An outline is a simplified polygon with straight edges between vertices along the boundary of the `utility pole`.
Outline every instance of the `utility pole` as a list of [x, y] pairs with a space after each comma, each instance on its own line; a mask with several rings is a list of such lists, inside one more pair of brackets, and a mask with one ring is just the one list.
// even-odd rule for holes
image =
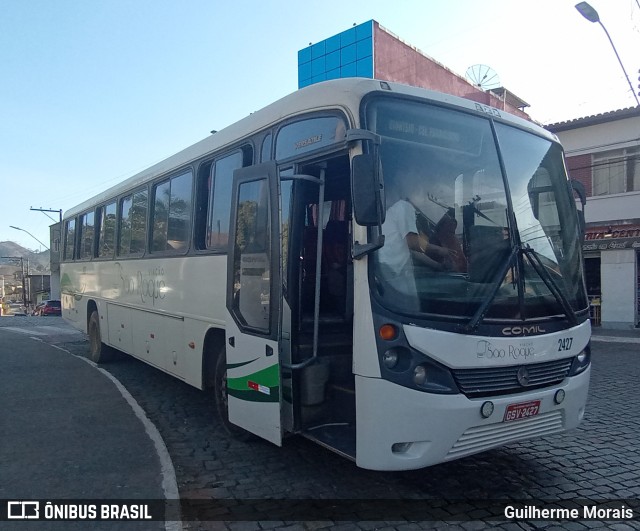
[[49, 212], [54, 213], [58, 213], [59, 215], [59, 222], [62, 222], [62, 213], [63, 213], [62, 209], [50, 209], [36, 208], [30, 207], [31, 212], [32, 211], [39, 211], [43, 213]]

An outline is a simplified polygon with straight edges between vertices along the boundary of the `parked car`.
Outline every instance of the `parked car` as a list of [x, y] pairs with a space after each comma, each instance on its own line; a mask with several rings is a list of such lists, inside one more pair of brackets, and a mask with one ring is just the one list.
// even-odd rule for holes
[[25, 311], [23, 306], [17, 303], [13, 304], [9, 304], [9, 307], [10, 315], [19, 316], [25, 316], [27, 315]]
[[61, 300], [47, 300], [42, 303], [36, 307], [37, 315], [43, 316], [54, 315], [61, 315]]

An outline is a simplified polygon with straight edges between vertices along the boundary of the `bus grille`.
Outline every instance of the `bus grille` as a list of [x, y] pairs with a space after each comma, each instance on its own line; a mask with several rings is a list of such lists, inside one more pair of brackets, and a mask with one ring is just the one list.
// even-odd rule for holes
[[[523, 392], [529, 390], [553, 385], [561, 382], [567, 377], [572, 364], [573, 358], [567, 358], [559, 360], [529, 365], [475, 369], [452, 369], [453, 375], [462, 393], [471, 398]], [[528, 372], [528, 383], [525, 387], [518, 382], [518, 370], [524, 366]]]
[[455, 459], [487, 450], [499, 446], [524, 439], [552, 434], [563, 430], [563, 414], [561, 409], [529, 418], [517, 421], [496, 423], [470, 428], [463, 433], [447, 454], [446, 459]]

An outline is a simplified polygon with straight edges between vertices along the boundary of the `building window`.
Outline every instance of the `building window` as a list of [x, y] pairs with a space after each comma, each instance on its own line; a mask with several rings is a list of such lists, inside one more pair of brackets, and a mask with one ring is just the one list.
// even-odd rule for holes
[[593, 176], [593, 196], [615, 194], [636, 191], [640, 191], [640, 147], [633, 147], [594, 154], [592, 158]]

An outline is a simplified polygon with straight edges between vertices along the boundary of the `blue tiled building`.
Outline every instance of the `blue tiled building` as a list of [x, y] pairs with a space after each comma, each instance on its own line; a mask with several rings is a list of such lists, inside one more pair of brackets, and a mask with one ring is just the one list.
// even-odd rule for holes
[[298, 52], [298, 87], [301, 88], [325, 80], [349, 77], [362, 77], [373, 78], [374, 74], [373, 51], [373, 33], [374, 21], [370, 20], [303, 49]]

